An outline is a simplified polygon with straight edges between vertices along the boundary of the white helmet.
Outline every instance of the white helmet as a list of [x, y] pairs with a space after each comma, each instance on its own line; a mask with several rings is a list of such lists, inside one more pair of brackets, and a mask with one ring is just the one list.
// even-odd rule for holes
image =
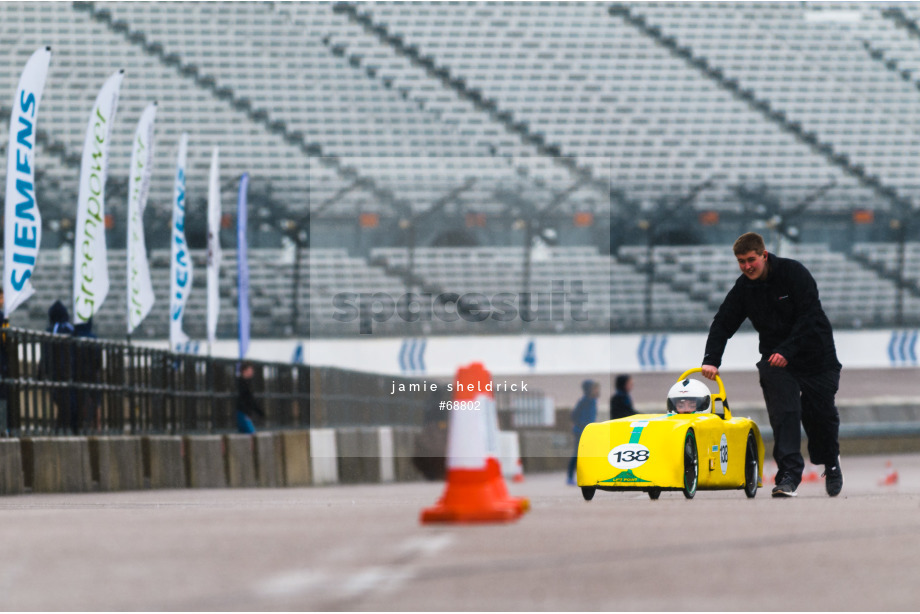
[[673, 385], [668, 393], [667, 406], [669, 413], [679, 413], [677, 406], [678, 401], [689, 400], [693, 401], [695, 409], [692, 412], [704, 412], [709, 410], [711, 402], [711, 394], [709, 388], [702, 382], [698, 380], [687, 378]]

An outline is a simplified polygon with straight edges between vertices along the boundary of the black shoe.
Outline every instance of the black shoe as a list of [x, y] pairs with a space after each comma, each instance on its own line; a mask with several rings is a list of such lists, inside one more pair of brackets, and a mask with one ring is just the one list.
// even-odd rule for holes
[[772, 497], [776, 498], [779, 497], [796, 497], [796, 486], [794, 482], [791, 478], [784, 478], [776, 484], [772, 491]]
[[833, 466], [829, 465], [826, 465], [826, 469], [822, 476], [825, 477], [825, 485], [827, 494], [832, 497], [836, 496], [841, 492], [843, 484], [843, 476], [838, 457]]

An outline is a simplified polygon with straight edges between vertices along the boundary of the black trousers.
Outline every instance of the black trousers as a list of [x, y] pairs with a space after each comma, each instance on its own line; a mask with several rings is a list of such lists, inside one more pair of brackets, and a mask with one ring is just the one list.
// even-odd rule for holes
[[776, 479], [778, 484], [784, 477], [791, 477], [796, 485], [800, 484], [805, 463], [801, 454], [801, 424], [808, 439], [808, 452], [811, 462], [816, 465], [834, 464], [839, 454], [839, 414], [835, 404], [835, 395], [839, 387], [840, 366], [813, 374], [804, 374], [785, 368], [771, 367], [765, 359], [757, 363], [760, 381], [774, 437], [773, 457], [778, 467]]

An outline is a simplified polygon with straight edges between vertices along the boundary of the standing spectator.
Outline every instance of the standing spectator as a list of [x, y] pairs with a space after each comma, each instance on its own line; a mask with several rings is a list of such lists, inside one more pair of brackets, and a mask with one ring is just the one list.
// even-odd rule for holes
[[759, 334], [759, 349], [762, 359], [756, 364], [774, 438], [773, 455], [778, 467], [773, 497], [792, 497], [801, 481], [804, 463], [800, 450], [800, 423], [808, 438], [808, 452], [812, 463], [825, 465], [826, 491], [832, 497], [840, 493], [844, 481], [839, 461], [839, 415], [835, 403], [835, 395], [838, 389], [841, 365], [837, 359], [831, 325], [821, 305], [815, 280], [801, 263], [767, 253], [762, 236], [747, 232], [735, 241], [733, 250], [742, 274], [728, 293], [712, 322], [702, 363], [702, 374], [712, 380], [717, 374], [727, 341], [747, 317]]
[[[42, 374], [53, 382], [67, 382], [67, 387], [53, 387], [52, 399], [58, 410], [58, 425], [63, 430], [69, 430], [74, 434], [78, 434], [80, 423], [75, 390], [72, 384], [74, 357], [72, 351], [72, 341], [68, 340], [48, 341], [43, 343], [41, 360], [42, 364]], [[65, 335], [70, 338], [74, 332], [67, 309], [59, 299], [49, 309], [49, 325], [46, 331], [55, 335]]]
[[633, 388], [633, 380], [631, 376], [627, 374], [621, 374], [616, 377], [615, 384], [615, 392], [610, 401], [610, 420], [631, 416], [635, 414], [633, 403], [630, 394]]
[[[101, 383], [103, 364], [102, 348], [95, 343], [89, 343], [77, 342], [74, 351], [75, 360], [74, 365], [74, 379], [79, 389], [77, 395], [78, 401], [77, 405], [81, 414], [92, 416], [94, 427], [98, 430], [101, 425], [101, 406], [99, 392], [84, 388], [86, 386]], [[91, 317], [87, 322], [75, 324], [73, 336], [77, 338], [96, 340], [97, 336], [93, 331], [93, 321]]]
[[567, 478], [567, 485], [576, 485], [574, 477], [577, 463], [578, 447], [581, 435], [587, 425], [597, 420], [597, 399], [600, 394], [600, 385], [593, 380], [588, 379], [582, 382], [583, 395], [579, 400], [571, 413], [573, 423], [574, 445], [574, 451], [569, 464]]
[[422, 429], [415, 437], [412, 462], [415, 468], [429, 480], [443, 480], [446, 473], [446, 455], [448, 432], [448, 420], [449, 410], [444, 412], [442, 402], [447, 402], [451, 400], [451, 394], [443, 387], [430, 393], [425, 404]]
[[67, 309], [61, 301], [57, 299], [49, 309], [49, 326], [45, 331], [54, 334], [63, 334], [72, 335], [74, 332], [74, 328], [70, 321], [69, 313]]
[[251, 363], [245, 362], [240, 365], [240, 373], [238, 379], [237, 418], [238, 432], [244, 434], [250, 434], [255, 432], [255, 428], [252, 420], [253, 415], [258, 415], [264, 418], [264, 413], [260, 407], [256, 399], [252, 390], [252, 381], [254, 374], [254, 369]]

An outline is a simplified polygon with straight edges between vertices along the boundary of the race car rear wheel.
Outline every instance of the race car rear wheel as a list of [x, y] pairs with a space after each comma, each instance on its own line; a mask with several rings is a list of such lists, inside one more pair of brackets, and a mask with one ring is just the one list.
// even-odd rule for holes
[[688, 499], [692, 499], [696, 493], [698, 482], [698, 453], [695, 435], [692, 429], [688, 429], [684, 446], [684, 486], [683, 490], [684, 496]]
[[649, 498], [652, 500], [658, 500], [662, 492], [660, 488], [651, 488], [647, 491]]
[[757, 447], [753, 433], [753, 431], [750, 431], [747, 440], [745, 464], [745, 484], [744, 489], [745, 493], [748, 498], [753, 498], [757, 495], [759, 473]]
[[588, 501], [592, 500], [594, 496], [596, 491], [596, 487], [592, 487], [583, 486], [581, 489], [584, 500]]

